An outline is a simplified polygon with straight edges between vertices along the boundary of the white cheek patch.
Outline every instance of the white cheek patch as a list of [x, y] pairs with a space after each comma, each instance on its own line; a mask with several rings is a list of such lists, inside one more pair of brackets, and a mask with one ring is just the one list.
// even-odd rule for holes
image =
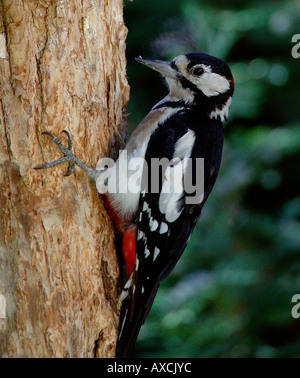
[[196, 77], [192, 75], [188, 75], [188, 79], [194, 84], [208, 97], [216, 96], [225, 92], [230, 89], [230, 84], [229, 80], [221, 75], [212, 72], [210, 67], [202, 64], [198, 66], [203, 68], [205, 72], [200, 77]]
[[220, 94], [224, 93], [229, 90], [230, 86], [230, 84], [228, 80], [224, 77], [218, 74], [214, 73], [204, 73], [198, 81], [198, 86], [201, 90], [207, 97], [216, 96]]

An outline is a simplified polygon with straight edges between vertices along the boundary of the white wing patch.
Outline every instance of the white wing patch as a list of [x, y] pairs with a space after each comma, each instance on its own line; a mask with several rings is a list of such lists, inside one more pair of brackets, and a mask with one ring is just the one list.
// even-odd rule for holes
[[190, 157], [191, 153], [195, 140], [195, 132], [189, 129], [186, 134], [185, 134], [179, 139], [178, 140], [175, 145], [175, 149], [174, 153], [173, 158], [178, 158], [182, 159]]
[[165, 174], [165, 178], [159, 198], [159, 209], [161, 213], [165, 214], [166, 220], [169, 222], [173, 222], [178, 219], [182, 211], [183, 210], [178, 209], [178, 203], [182, 196], [183, 190], [183, 178], [187, 163], [186, 164], [186, 159], [190, 157], [195, 141], [195, 133], [190, 129], [175, 143], [175, 149], [172, 161], [169, 167], [167, 167]]
[[159, 254], [160, 253], [160, 249], [157, 247], [156, 246], [154, 250], [153, 261], [155, 261], [155, 260]]
[[149, 206], [147, 202], [145, 202], [143, 203], [143, 207], [142, 211], [148, 211], [149, 210]]
[[168, 225], [164, 222], [162, 222], [160, 226], [159, 233], [162, 234], [166, 233], [168, 230]]
[[121, 294], [120, 299], [122, 302], [128, 295], [129, 288], [131, 287], [132, 284], [133, 274], [134, 273], [132, 273], [130, 277], [126, 283]]
[[137, 240], [141, 240], [144, 236], [145, 235], [143, 231], [139, 230], [138, 229]]
[[150, 252], [148, 248], [146, 246], [145, 248], [144, 255], [146, 259], [150, 254]]
[[158, 224], [157, 220], [153, 219], [153, 218], [152, 216], [149, 220], [150, 230], [151, 231], [153, 232], [154, 231], [158, 228]]
[[163, 189], [167, 189], [171, 191], [168, 193], [163, 193], [163, 191], [160, 195], [159, 202], [159, 209], [164, 215], [165, 213], [165, 217], [168, 222], [174, 222], [180, 216], [181, 212], [177, 208], [178, 201], [180, 200], [182, 194], [180, 193], [176, 193], [172, 192], [172, 189], [168, 182], [167, 182], [163, 185]]

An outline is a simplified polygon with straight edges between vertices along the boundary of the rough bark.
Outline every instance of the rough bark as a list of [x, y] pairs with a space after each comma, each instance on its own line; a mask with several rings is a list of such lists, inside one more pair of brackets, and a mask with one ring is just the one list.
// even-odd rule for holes
[[115, 155], [124, 130], [122, 120], [128, 97], [128, 86], [125, 74], [125, 40], [127, 31], [124, 25], [122, 0], [0, 0], [0, 270], [0, 356], [8, 357], [113, 357], [117, 335], [119, 300], [119, 270], [115, 248], [114, 229], [94, 186], [78, 167], [70, 177], [62, 176], [67, 170], [67, 165], [36, 172], [33, 167], [63, 156], [48, 137], [40, 135], [46, 130], [59, 135], [63, 129], [68, 129], [73, 137], [75, 154], [90, 166], [95, 166], [99, 157]]

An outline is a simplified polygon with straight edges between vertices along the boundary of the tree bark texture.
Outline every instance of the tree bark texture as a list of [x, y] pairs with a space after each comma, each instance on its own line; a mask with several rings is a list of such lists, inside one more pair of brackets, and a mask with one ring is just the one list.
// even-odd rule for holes
[[117, 334], [119, 303], [119, 268], [115, 248], [114, 229], [94, 186], [78, 167], [70, 177], [63, 177], [67, 170], [67, 164], [42, 171], [35, 171], [33, 167], [63, 156], [48, 136], [40, 135], [44, 131], [52, 132], [66, 141], [65, 135], [59, 133], [66, 128], [73, 137], [75, 154], [90, 166], [95, 167], [99, 157], [116, 155], [125, 130], [123, 119], [129, 93], [126, 77], [125, 40], [127, 31], [123, 21], [123, 0], [0, 0], [0, 299], [0, 356], [8, 357], [114, 357]]

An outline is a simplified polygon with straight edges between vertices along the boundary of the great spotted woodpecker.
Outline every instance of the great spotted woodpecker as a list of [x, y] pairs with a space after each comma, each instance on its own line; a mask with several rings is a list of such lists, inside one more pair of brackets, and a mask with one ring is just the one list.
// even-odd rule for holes
[[[223, 145], [223, 131], [222, 122], [227, 119], [234, 89], [233, 77], [228, 65], [218, 58], [203, 53], [191, 53], [176, 57], [171, 62], [149, 59], [137, 58], [137, 61], [157, 71], [164, 76], [169, 88], [169, 94], [152, 108], [150, 112], [134, 131], [125, 148], [114, 165], [105, 170], [89, 168], [73, 154], [71, 135], [64, 130], [68, 137], [68, 148], [64, 147], [60, 140], [51, 133], [46, 132], [59, 147], [65, 156], [55, 162], [47, 164], [36, 169], [49, 168], [67, 161], [69, 165], [68, 175], [72, 173], [76, 164], [85, 170], [89, 176], [96, 184], [97, 190], [102, 194], [107, 188], [105, 196], [109, 211], [116, 223], [118, 231], [123, 235], [123, 252], [127, 273], [127, 281], [121, 295], [122, 303], [116, 357], [130, 357], [141, 327], [149, 313], [161, 281], [166, 278], [173, 269], [184, 251], [205, 203], [216, 181], [221, 161]], [[188, 202], [190, 195], [182, 184], [179, 191], [174, 189], [173, 176], [181, 185], [188, 168], [193, 184], [197, 181], [198, 172], [196, 160], [200, 158], [204, 159], [204, 190], [198, 201]], [[151, 183], [153, 166], [151, 162], [155, 159], [165, 159], [169, 162], [164, 168], [164, 173], [158, 183], [155, 191], [150, 190], [145, 183]], [[122, 168], [124, 162], [133, 158], [142, 158], [144, 162], [136, 171]], [[135, 173], [136, 191], [114, 189], [126, 187]], [[187, 161], [177, 176], [174, 173], [178, 162]]]

